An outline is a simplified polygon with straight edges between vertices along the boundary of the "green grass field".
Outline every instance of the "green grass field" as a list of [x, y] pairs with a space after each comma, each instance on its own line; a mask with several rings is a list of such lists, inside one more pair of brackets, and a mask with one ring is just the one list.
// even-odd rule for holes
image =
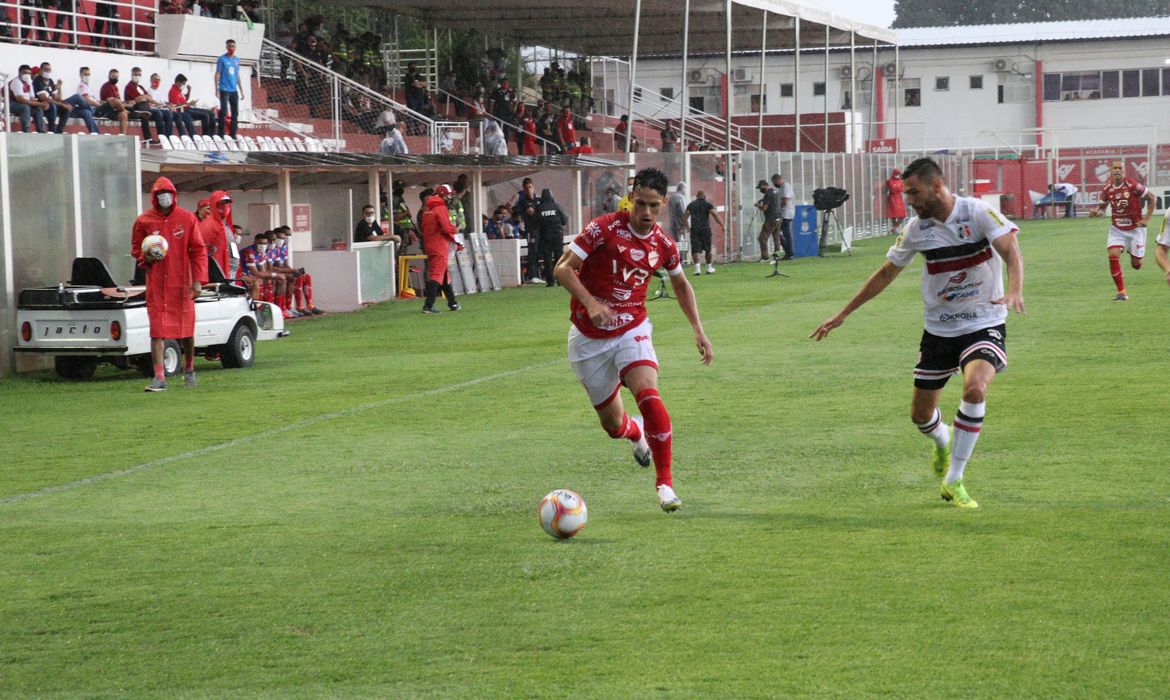
[[[929, 466], [930, 446], [907, 418], [920, 325], [919, 262], [821, 344], [807, 338], [878, 266], [891, 239], [861, 242], [853, 255], [785, 263], [789, 279], [765, 279], [765, 265], [742, 263], [693, 280], [716, 355], [710, 368], [699, 363], [687, 324], [673, 301], [652, 301], [663, 396], [674, 422], [675, 485], [686, 506], [673, 517], [658, 510], [651, 471], [635, 467], [626, 443], [607, 439], [565, 360], [568, 294], [541, 287], [465, 297], [463, 313], [424, 317], [415, 301], [294, 323], [290, 339], [260, 345], [255, 368], [229, 371], [202, 362], [199, 388], [144, 395], [142, 377], [105, 368], [89, 383], [66, 382], [43, 372], [0, 381], [0, 697], [763, 697], [1165, 697], [1170, 679], [1170, 495], [1166, 434], [1169, 289], [1155, 265], [1128, 274], [1131, 302], [1116, 304], [1104, 254], [1105, 223], [1099, 221], [1025, 223], [1022, 236], [1029, 315], [1009, 320], [1010, 369], [991, 386], [986, 423], [965, 481], [982, 509], [963, 513], [941, 501]], [[578, 490], [589, 504], [590, 524], [575, 540], [555, 542], [537, 526], [536, 502], [557, 486]], [[949, 421], [959, 402], [954, 381], [941, 406]]]

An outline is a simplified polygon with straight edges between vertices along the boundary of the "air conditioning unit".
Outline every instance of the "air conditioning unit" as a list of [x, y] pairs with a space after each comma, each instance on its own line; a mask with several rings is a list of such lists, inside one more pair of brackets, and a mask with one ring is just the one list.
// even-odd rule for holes
[[894, 78], [898, 76], [898, 65], [893, 62], [882, 65], [882, 69], [883, 75], [887, 78]]
[[867, 67], [863, 66], [857, 69], [857, 80], [862, 81], [862, 82], [867, 81], [871, 78], [872, 74], [871, 70]]
[[746, 82], [749, 80], [747, 70], [742, 68], [737, 68], [732, 70], [732, 76], [733, 82]]
[[845, 65], [847, 66], [842, 66], [839, 70], [839, 74], [841, 79], [846, 80], [850, 79], [853, 73], [851, 66]]
[[1003, 59], [1001, 58], [994, 61], [992, 66], [995, 72], [1000, 73], [1012, 72], [1017, 70], [1016, 64], [1007, 59]]
[[693, 69], [688, 72], [688, 84], [700, 84], [704, 82], [704, 72], [700, 69]]

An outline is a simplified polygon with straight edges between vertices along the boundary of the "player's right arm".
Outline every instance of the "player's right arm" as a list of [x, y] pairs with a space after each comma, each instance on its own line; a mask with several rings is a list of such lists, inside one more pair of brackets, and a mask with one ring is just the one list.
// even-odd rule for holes
[[1089, 211], [1090, 217], [1098, 217], [1104, 214], [1108, 206], [1108, 200], [1105, 194], [1105, 190], [1102, 190], [1097, 208]]
[[819, 342], [830, 333], [829, 332], [843, 324], [845, 318], [865, 303], [882, 292], [899, 275], [903, 268], [888, 260], [879, 269], [873, 273], [863, 286], [847, 304], [836, 314], [820, 325], [810, 336]]
[[614, 315], [613, 310], [593, 297], [581, 281], [577, 273], [584, 260], [568, 248], [557, 263], [554, 269], [554, 278], [575, 298], [584, 306], [591, 320], [595, 326], [602, 328], [607, 325]]

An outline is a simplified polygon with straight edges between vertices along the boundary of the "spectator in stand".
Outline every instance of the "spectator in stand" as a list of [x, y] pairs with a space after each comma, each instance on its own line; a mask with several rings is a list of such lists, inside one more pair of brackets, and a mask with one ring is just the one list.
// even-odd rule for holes
[[487, 114], [487, 110], [484, 100], [485, 89], [481, 83], [477, 82], [473, 88], [469, 96], [468, 120], [469, 120], [469, 129], [478, 131], [479, 125], [485, 118]]
[[[57, 0], [56, 7], [58, 10], [54, 23], [56, 31], [51, 40], [54, 43], [60, 43], [64, 37], [66, 44], [74, 44], [77, 37], [74, 33], [75, 25], [73, 14], [76, 9], [75, 0]], [[69, 34], [65, 34], [62, 30], [67, 26]]]
[[230, 134], [233, 139], [237, 136], [239, 117], [239, 101], [245, 96], [240, 81], [240, 60], [235, 57], [236, 47], [236, 42], [230, 39], [225, 42], [226, 51], [217, 61], [214, 78], [216, 93], [220, 103], [220, 110], [217, 131], [217, 136], [224, 137], [228, 119], [231, 123]]
[[407, 64], [407, 70], [404, 76], [403, 81], [404, 92], [408, 108], [419, 113], [423, 111], [426, 94], [427, 84], [417, 69], [416, 63], [412, 61]]
[[629, 119], [628, 115], [624, 114], [620, 117], [619, 122], [615, 127], [614, 133], [615, 151], [623, 151], [627, 150], [627, 143], [629, 135]]
[[138, 119], [141, 124], [144, 141], [151, 144], [160, 143], [151, 136], [149, 124], [153, 119], [157, 133], [169, 137], [171, 131], [173, 118], [171, 112], [160, 108], [160, 104], [155, 102], [147, 90], [142, 85], [143, 74], [141, 68], [136, 66], [132, 68], [130, 81], [126, 85], [123, 92], [123, 102], [133, 118]]
[[373, 127], [376, 133], [384, 133], [384, 130], [392, 126], [398, 127], [398, 118], [394, 111], [390, 106], [386, 106], [379, 114], [374, 123]]
[[[190, 98], [190, 88], [186, 76], [180, 73], [176, 75], [174, 82], [168, 93], [168, 102], [174, 106], [177, 112], [190, 115], [192, 121], [199, 120], [202, 136], [208, 136], [214, 133], [215, 115], [211, 110], [199, 108]], [[194, 136], [193, 130], [190, 135]]]
[[562, 152], [569, 148], [576, 142], [575, 129], [575, 124], [570, 107], [566, 105], [562, 109], [562, 113], [556, 124], [556, 141]]
[[119, 17], [117, 5], [113, 2], [97, 2], [93, 13], [97, 18], [92, 27], [91, 44], [96, 47], [100, 42], [107, 49], [121, 50], [121, 41], [113, 37], [120, 37], [120, 24], [116, 21]]
[[574, 149], [576, 155], [593, 154], [594, 150], [590, 142], [589, 137], [585, 136], [580, 137], [579, 145]]
[[662, 152], [676, 152], [678, 149], [678, 134], [673, 129], [669, 121], [664, 126], [660, 133], [662, 145]]
[[506, 138], [510, 138], [516, 143], [516, 152], [519, 154], [523, 152], [524, 133], [522, 125], [529, 111], [527, 105], [521, 100], [517, 100], [512, 120], [509, 124], [504, 133]]
[[499, 124], [494, 120], [488, 120], [484, 128], [484, 139], [483, 154], [491, 156], [504, 156], [508, 155], [508, 150], [504, 135], [501, 131]]
[[94, 117], [94, 109], [100, 105], [99, 101], [94, 99], [88, 82], [90, 78], [90, 71], [88, 67], [81, 67], [80, 72], [80, 80], [78, 88], [70, 97], [65, 100], [72, 108], [68, 116], [72, 118], [80, 118], [84, 120], [90, 133], [99, 133], [99, 128]]
[[385, 136], [380, 145], [379, 152], [385, 155], [404, 155], [409, 153], [408, 149], [402, 134], [398, 131], [397, 126], [393, 124], [385, 128]]
[[[275, 22], [275, 42], [287, 51], [294, 51], [294, 15], [292, 10], [290, 9], [284, 11], [280, 19]], [[282, 80], [286, 79], [289, 60], [287, 54], [281, 52], [280, 57], [280, 76]]]
[[33, 92], [37, 99], [49, 104], [44, 110], [47, 121], [47, 128], [50, 132], [61, 134], [63, 130], [73, 105], [61, 98], [61, 79], [54, 81], [52, 75], [52, 68], [50, 63], [44, 61], [40, 66], [39, 71], [33, 82]]
[[519, 136], [521, 140], [521, 145], [519, 151], [522, 155], [531, 156], [539, 155], [540, 151], [537, 145], [537, 125], [530, 112], [526, 110], [523, 115], [520, 127]]
[[353, 239], [354, 243], [393, 241], [397, 246], [401, 246], [402, 240], [401, 236], [391, 233], [387, 234], [379, 223], [374, 205], [368, 204], [363, 207], [362, 214], [362, 220], [358, 222], [354, 230]]
[[439, 83], [438, 88], [442, 96], [442, 100], [445, 105], [449, 107], [451, 102], [454, 102], [454, 109], [455, 115], [461, 117], [466, 116], [466, 106], [455, 98], [459, 91], [457, 78], [454, 71], [448, 71]]
[[168, 135], [195, 137], [194, 122], [190, 113], [185, 110], [179, 110], [170, 100], [168, 91], [162, 87], [160, 74], [155, 73], [150, 76], [148, 87], [144, 88], [150, 96], [153, 104], [160, 109], [166, 110], [172, 125], [172, 130], [168, 132]]
[[503, 124], [514, 124], [516, 93], [511, 89], [509, 80], [503, 77], [499, 86], [491, 95], [491, 111], [493, 116]]
[[331, 69], [352, 79], [355, 75], [360, 64], [360, 54], [361, 48], [356, 37], [352, 37], [344, 25], [339, 22], [331, 42], [331, 54], [332, 60]]
[[45, 129], [44, 121], [45, 111], [52, 103], [47, 99], [38, 98], [34, 90], [31, 66], [26, 64], [19, 67], [18, 76], [8, 83], [9, 107], [13, 115], [19, 117], [21, 125], [21, 132], [30, 132], [30, 122], [34, 124], [37, 132], [43, 133]]
[[558, 143], [557, 134], [557, 119], [552, 102], [545, 102], [542, 111], [537, 119], [537, 135], [543, 140], [545, 153], [547, 155], [554, 155], [560, 152], [559, 148], [556, 144]]
[[541, 99], [548, 102], [553, 102], [555, 97], [553, 93], [554, 89], [554, 83], [552, 71], [550, 67], [545, 67], [539, 81], [539, 85], [541, 92]]
[[[101, 86], [99, 94], [101, 101], [100, 105], [94, 110], [94, 117], [101, 119], [116, 119], [119, 123], [119, 134], [124, 135], [128, 132], [129, 114], [121, 99], [117, 84], [119, 80], [119, 70], [111, 69], [108, 73], [108, 81]], [[144, 137], [148, 140], [147, 126], [144, 122]], [[83, 84], [87, 74], [83, 72]], [[84, 67], [82, 71], [88, 71]]]

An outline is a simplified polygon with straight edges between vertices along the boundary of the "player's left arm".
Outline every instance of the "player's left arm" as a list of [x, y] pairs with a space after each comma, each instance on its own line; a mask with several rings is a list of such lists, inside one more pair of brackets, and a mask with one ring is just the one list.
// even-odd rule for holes
[[1155, 208], [1155, 196], [1148, 188], [1141, 197], [1146, 203], [1146, 209], [1144, 217], [1137, 222], [1138, 227], [1146, 227], [1154, 214]]
[[696, 298], [692, 287], [682, 270], [680, 265], [676, 272], [670, 275], [671, 285], [677, 299], [678, 304], [694, 331], [695, 342], [703, 364], [710, 364], [713, 358], [713, 349], [710, 341], [705, 334], [699, 314]]
[[992, 241], [992, 245], [1006, 264], [1009, 280], [1008, 290], [1003, 297], [990, 301], [994, 304], [1003, 304], [1021, 314], [1026, 313], [1022, 291], [1024, 275], [1024, 270], [1022, 256], [1019, 250], [1017, 232], [1014, 230], [1009, 233], [999, 236]]

